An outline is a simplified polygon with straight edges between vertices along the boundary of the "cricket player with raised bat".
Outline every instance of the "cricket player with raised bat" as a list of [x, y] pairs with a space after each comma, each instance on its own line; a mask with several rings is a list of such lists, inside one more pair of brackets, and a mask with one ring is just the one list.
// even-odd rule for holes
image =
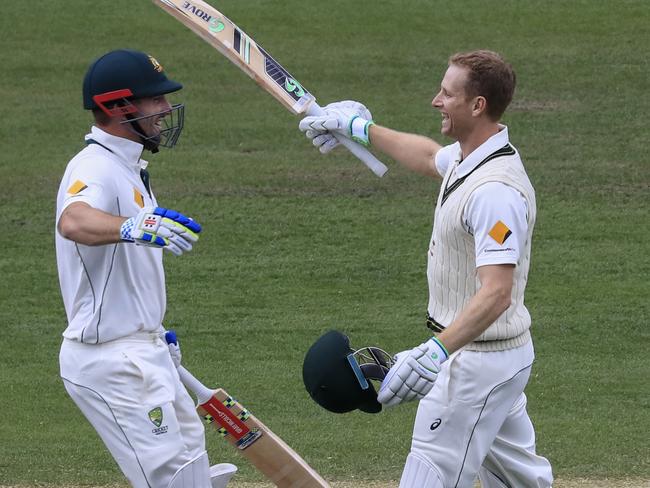
[[400, 488], [471, 488], [477, 476], [483, 488], [550, 488], [553, 478], [549, 461], [536, 453], [534, 429], [526, 410], [527, 399], [524, 392], [535, 356], [530, 332], [531, 318], [523, 301], [530, 263], [532, 233], [536, 216], [535, 194], [516, 148], [510, 142], [508, 128], [499, 121], [514, 95], [515, 75], [510, 65], [496, 52], [481, 50], [453, 55], [431, 106], [442, 115], [441, 133], [456, 142], [444, 147], [427, 137], [401, 132], [374, 124], [369, 111], [358, 102], [339, 102], [325, 106], [325, 115], [305, 117], [298, 126], [324, 154], [339, 144], [332, 134], [342, 135], [378, 149], [413, 171], [442, 180], [428, 251], [429, 302], [427, 324], [435, 335], [412, 349], [398, 353], [376, 396], [381, 404], [389, 407], [411, 400], [420, 400], [409, 452], [400, 482]]
[[143, 151], [157, 152], [160, 147], [174, 147], [183, 126], [183, 105], [170, 105], [166, 96], [181, 89], [182, 85], [168, 78], [162, 66], [155, 58], [139, 51], [117, 50], [101, 56], [89, 66], [83, 84], [83, 107], [93, 112], [94, 124], [85, 139], [86, 146], [69, 162], [59, 188], [56, 215], [56, 251], [60, 285], [68, 321], [60, 351], [60, 373], [67, 392], [97, 432], [130, 483], [137, 488], [224, 488], [237, 468], [228, 462], [209, 467], [203, 424], [188, 393], [181, 382], [176, 367], [180, 362], [180, 349], [165, 342], [162, 323], [166, 307], [163, 250], [179, 256], [191, 250], [198, 240], [202, 226], [179, 212], [159, 207], [150, 183]]

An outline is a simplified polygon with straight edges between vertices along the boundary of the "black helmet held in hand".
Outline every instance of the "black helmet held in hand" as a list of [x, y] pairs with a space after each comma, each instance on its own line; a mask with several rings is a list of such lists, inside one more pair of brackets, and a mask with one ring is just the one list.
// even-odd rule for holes
[[343, 413], [358, 409], [368, 413], [378, 413], [383, 408], [377, 400], [377, 393], [371, 380], [382, 381], [392, 364], [391, 356], [380, 348], [366, 347], [355, 351], [351, 347], [347, 336], [333, 329], [320, 337], [308, 350], [303, 363], [303, 381], [311, 398], [324, 408], [335, 413]]

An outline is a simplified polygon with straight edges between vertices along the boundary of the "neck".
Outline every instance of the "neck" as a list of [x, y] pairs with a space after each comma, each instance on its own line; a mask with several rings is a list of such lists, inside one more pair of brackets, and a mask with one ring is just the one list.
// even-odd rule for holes
[[491, 137], [499, 132], [500, 130], [498, 122], [490, 122], [490, 123], [477, 126], [466, 136], [458, 139], [461, 148], [463, 160], [481, 145], [487, 141]]

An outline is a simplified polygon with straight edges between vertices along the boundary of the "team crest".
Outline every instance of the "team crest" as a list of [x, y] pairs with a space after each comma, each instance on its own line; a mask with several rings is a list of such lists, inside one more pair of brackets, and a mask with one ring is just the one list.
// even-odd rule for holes
[[153, 56], [149, 55], [148, 57], [154, 68], [159, 73], [163, 71], [163, 67], [162, 66]]
[[161, 407], [157, 407], [149, 411], [148, 415], [150, 420], [156, 427], [160, 427], [162, 423], [163, 419], [163, 414], [162, 409]]

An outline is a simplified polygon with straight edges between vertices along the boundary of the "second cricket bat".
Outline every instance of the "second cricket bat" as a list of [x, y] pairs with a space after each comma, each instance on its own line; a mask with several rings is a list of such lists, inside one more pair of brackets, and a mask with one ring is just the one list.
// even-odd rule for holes
[[208, 421], [223, 436], [252, 464], [279, 488], [330, 488], [329, 484], [299, 455], [279, 437], [222, 389], [211, 390], [194, 377], [191, 373], [181, 366], [178, 370], [181, 379], [187, 388], [196, 394], [198, 402], [197, 409], [200, 415]]

